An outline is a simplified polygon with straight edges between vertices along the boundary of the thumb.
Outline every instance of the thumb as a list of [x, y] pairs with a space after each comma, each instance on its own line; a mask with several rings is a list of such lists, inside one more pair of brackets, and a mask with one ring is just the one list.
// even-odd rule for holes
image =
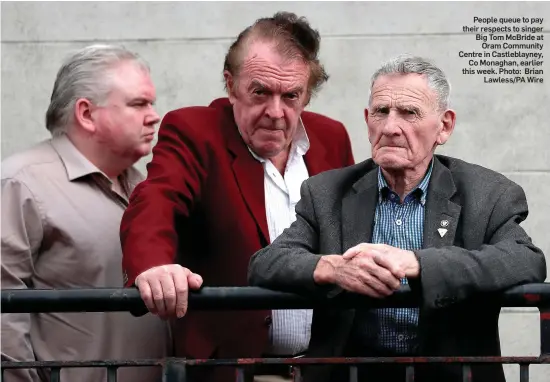
[[195, 289], [199, 289], [201, 286], [203, 282], [203, 281], [202, 277], [198, 274], [194, 273], [191, 273], [188, 278], [188, 283], [190, 288]]
[[360, 252], [358, 248], [357, 247], [353, 247], [349, 249], [341, 256], [346, 260], [350, 260], [353, 258]]

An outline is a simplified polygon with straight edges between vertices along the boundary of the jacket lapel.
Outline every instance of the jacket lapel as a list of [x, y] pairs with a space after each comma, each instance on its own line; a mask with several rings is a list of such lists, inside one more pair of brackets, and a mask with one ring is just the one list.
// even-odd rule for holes
[[456, 188], [452, 178], [451, 172], [434, 156], [434, 166], [428, 189], [428, 193], [426, 201], [426, 209], [423, 238], [423, 248], [449, 246], [453, 245], [459, 218], [461, 211], [461, 206], [451, 201], [451, 197], [455, 194]]
[[304, 156], [304, 161], [308, 170], [309, 176], [313, 176], [327, 170], [332, 169], [326, 158], [327, 153], [324, 145], [316, 134], [305, 126], [305, 121], [304, 126], [310, 143], [310, 147]]
[[266, 244], [270, 242], [265, 205], [264, 176], [264, 170], [262, 164], [252, 156], [242, 138], [235, 123], [231, 104], [222, 105], [223, 110], [222, 129], [225, 136], [228, 150], [231, 152], [234, 158], [231, 166], [238, 186], [247, 207], [259, 228], [259, 232]]
[[342, 239], [343, 251], [363, 242], [367, 243], [371, 241], [373, 226], [375, 209], [378, 197], [377, 182], [377, 166], [373, 166], [373, 163], [369, 161], [366, 175], [365, 175], [353, 185], [352, 189], [349, 195], [345, 197], [342, 202]]

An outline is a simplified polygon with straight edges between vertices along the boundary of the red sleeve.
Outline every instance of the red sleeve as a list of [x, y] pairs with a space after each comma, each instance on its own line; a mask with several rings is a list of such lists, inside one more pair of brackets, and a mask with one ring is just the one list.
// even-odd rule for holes
[[184, 119], [184, 110], [169, 112], [164, 118], [159, 129], [157, 143], [154, 148], [152, 160], [147, 166], [148, 178], [137, 186], [130, 197], [130, 203], [122, 218], [120, 233], [123, 257], [122, 264], [126, 276], [125, 285], [132, 286], [137, 275], [155, 266], [170, 264], [174, 262], [178, 244], [178, 236], [175, 225], [176, 217], [188, 216], [201, 191], [207, 172], [207, 164], [206, 145], [197, 132]]

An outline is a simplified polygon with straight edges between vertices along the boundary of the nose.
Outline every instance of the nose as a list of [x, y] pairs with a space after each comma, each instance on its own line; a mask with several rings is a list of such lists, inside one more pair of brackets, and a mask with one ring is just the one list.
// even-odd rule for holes
[[400, 127], [401, 121], [400, 119], [393, 110], [392, 110], [384, 121], [383, 123], [383, 127], [382, 131], [384, 135], [388, 135], [389, 136], [393, 135], [397, 135], [400, 133], [401, 129]]
[[282, 104], [280, 98], [276, 97], [271, 97], [268, 103], [266, 110], [266, 114], [269, 118], [274, 120], [283, 118], [284, 115], [283, 110]]
[[145, 124], [153, 126], [160, 122], [160, 118], [154, 107], [151, 106], [150, 111], [147, 115], [146, 117]]

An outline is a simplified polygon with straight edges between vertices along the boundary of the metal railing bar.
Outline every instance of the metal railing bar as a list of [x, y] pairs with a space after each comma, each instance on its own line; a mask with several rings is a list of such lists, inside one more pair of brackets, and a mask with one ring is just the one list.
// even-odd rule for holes
[[166, 361], [162, 359], [152, 359], [148, 360], [140, 360], [100, 361], [2, 361], [1, 364], [2, 368], [22, 369], [38, 367], [61, 367], [65, 368], [84, 367], [99, 367], [104, 368], [109, 366], [124, 367], [135, 367], [158, 366], [163, 366]]
[[[417, 307], [420, 302], [419, 297], [413, 293], [408, 285], [404, 285], [391, 296], [384, 299], [375, 299], [360, 295], [344, 293], [335, 298], [327, 300], [274, 291], [255, 287], [205, 287], [189, 294], [189, 305], [191, 309], [204, 310], [223, 310], [306, 309], [328, 307], [352, 308], [358, 306], [375, 308], [380, 307]], [[136, 288], [113, 289], [109, 288], [50, 290], [41, 289], [1, 290], [2, 313], [68, 312], [147, 311]], [[502, 292], [480, 295], [475, 298], [503, 307], [543, 307], [550, 308], [550, 282], [518, 286]]]
[[529, 364], [520, 364], [520, 382], [528, 382], [529, 380]]
[[461, 364], [465, 363], [476, 364], [550, 364], [550, 355], [535, 357], [516, 357], [512, 356], [502, 357], [377, 357], [313, 358], [252, 358], [230, 359], [199, 359], [169, 358], [157, 360], [102, 361], [46, 361], [24, 362], [2, 361], [0, 366], [7, 369], [19, 369], [39, 367], [59, 368], [84, 367], [108, 367], [163, 366], [167, 363], [182, 364], [186, 366], [239, 366], [259, 364], [317, 365], [338, 364], [351, 365], [388, 363], [409, 364], [446, 363]]

